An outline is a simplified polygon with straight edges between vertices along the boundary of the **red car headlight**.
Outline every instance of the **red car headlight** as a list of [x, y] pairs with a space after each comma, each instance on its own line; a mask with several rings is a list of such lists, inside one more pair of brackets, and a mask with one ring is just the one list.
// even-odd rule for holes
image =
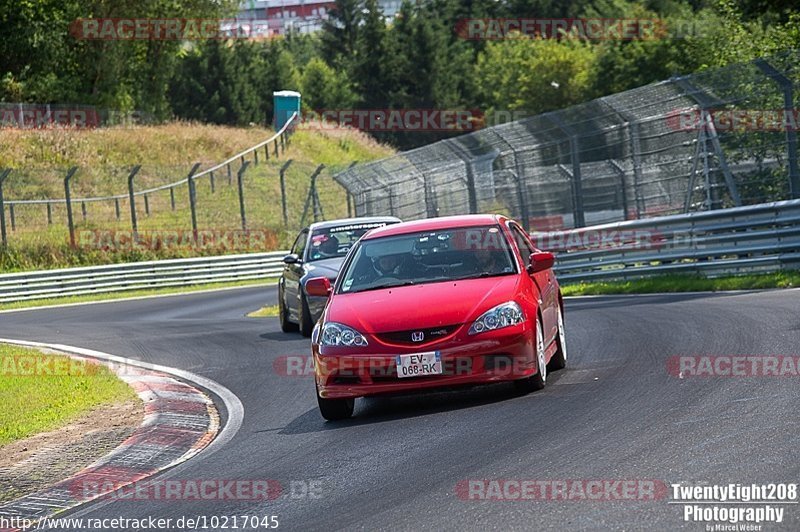
[[523, 322], [525, 319], [524, 314], [521, 308], [516, 302], [511, 301], [496, 306], [483, 314], [471, 325], [468, 334], [471, 335], [516, 325]]
[[360, 347], [368, 345], [366, 338], [360, 333], [354, 329], [345, 325], [333, 322], [328, 322], [323, 325], [320, 332], [319, 339], [321, 346], [356, 346]]

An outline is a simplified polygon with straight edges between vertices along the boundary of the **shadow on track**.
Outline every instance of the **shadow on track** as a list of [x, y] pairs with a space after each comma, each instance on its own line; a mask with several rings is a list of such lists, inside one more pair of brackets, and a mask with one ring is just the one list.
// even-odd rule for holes
[[[525, 395], [520, 394], [510, 383], [493, 384], [419, 393], [362, 398], [357, 401], [354, 417], [348, 420], [333, 422], [326, 422], [315, 407], [299, 416], [282, 428], [266, 429], [258, 432], [275, 432], [282, 435], [292, 435], [313, 433], [418, 417], [492, 404], [515, 399], [527, 399], [532, 400], [547, 394], [547, 389]], [[564, 373], [563, 370], [549, 376], [548, 383], [556, 383]]]
[[267, 332], [259, 335], [260, 338], [279, 342], [289, 342], [293, 341], [308, 340], [297, 333], [286, 333], [279, 331], [273, 331], [271, 332]]

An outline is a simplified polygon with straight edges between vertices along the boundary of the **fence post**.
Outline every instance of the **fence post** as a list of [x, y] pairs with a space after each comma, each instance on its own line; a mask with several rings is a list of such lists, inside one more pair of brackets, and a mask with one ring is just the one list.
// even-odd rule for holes
[[[200, 163], [195, 163], [187, 176], [187, 180], [189, 192], [189, 197], [191, 216], [193, 238], [196, 243], [197, 238], [197, 226], [196, 203], [196, 193], [194, 177], [193, 177], [200, 165]], [[230, 172], [230, 166], [228, 166], [229, 170]]]
[[388, 197], [390, 213], [391, 216], [395, 216], [394, 199], [393, 192], [393, 188], [390, 184], [388, 187]]
[[214, 170], [210, 171], [210, 182], [211, 192], [214, 193], [215, 193], [215, 181]]
[[325, 218], [320, 198], [319, 197], [317, 186], [317, 178], [319, 174], [324, 167], [324, 165], [321, 165], [312, 177], [312, 183], [311, 192], [313, 193], [312, 202], [314, 223], [320, 220], [324, 220]]
[[[115, 210], [116, 220], [119, 221], [120, 219], [120, 205], [119, 200], [120, 199], [116, 198], [114, 199], [115, 203]], [[48, 202], [48, 213], [49, 211], [49, 204]]]
[[7, 246], [6, 224], [5, 219], [4, 194], [3, 193], [3, 184], [5, 180], [10, 173], [12, 169], [7, 169], [0, 172], [0, 236], [2, 241], [2, 245]]
[[[437, 209], [435, 200], [431, 193], [431, 190], [428, 173], [424, 171], [421, 171], [423, 186], [423, 197], [425, 209], [425, 214], [427, 218], [435, 217]], [[468, 191], [468, 200], [470, 195]]]
[[134, 183], [133, 185], [134, 178], [142, 166], [136, 165], [131, 171], [128, 177], [128, 191], [133, 237], [135, 242], [138, 238], [138, 232], [136, 208], [135, 204]]
[[12, 202], [10, 205], [9, 203], [9, 211], [11, 227], [11, 232], [15, 232], [16, 228], [15, 211], [15, 206]]
[[[355, 199], [348, 187], [343, 186], [346, 193], [347, 207], [348, 217], [353, 217], [354, 205]], [[357, 159], [356, 161], [351, 162], [347, 169], [348, 172], [353, 169], [358, 163]]]
[[276, 137], [274, 140], [274, 154], [276, 158], [279, 156], [278, 149], [279, 148], [278, 144], [278, 140]]
[[87, 218], [87, 211], [86, 202], [84, 201], [81, 202], [81, 206], [82, 218], [84, 222], [85, 222]]
[[[792, 127], [786, 127], [785, 133], [787, 148], [787, 155], [789, 175], [789, 182], [790, 198], [795, 199], [800, 198], [800, 170], [798, 167], [798, 146], [796, 129]], [[771, 78], [781, 87], [784, 98], [784, 122], [786, 117], [794, 116], [793, 93], [793, 85], [792, 81], [763, 59], [756, 59], [755, 63], [767, 76]]]
[[530, 225], [530, 215], [525, 197], [524, 182], [514, 170], [508, 170], [515, 178], [517, 198], [520, 205], [520, 214], [522, 226], [526, 233], [530, 234], [531, 230]]
[[285, 185], [285, 173], [288, 168], [292, 163], [292, 159], [288, 159], [282, 166], [279, 171], [280, 179], [281, 201], [282, 211], [284, 226], [288, 228], [288, 213], [286, 192]]
[[570, 157], [572, 169], [571, 178], [573, 197], [573, 214], [574, 218], [573, 223], [574, 227], [579, 228], [585, 226], [585, 218], [583, 198], [583, 193], [580, 156], [579, 137], [561, 118], [556, 112], [550, 112], [545, 115], [568, 137], [570, 152]]
[[618, 175], [620, 180], [620, 188], [621, 194], [620, 201], [623, 212], [623, 220], [629, 220], [627, 194], [627, 190], [626, 186], [625, 173], [624, 169], [614, 160], [610, 160], [609, 163], [612, 168]]
[[47, 217], [48, 225], [52, 225], [52, 204], [48, 201], [46, 204]]
[[317, 177], [325, 167], [325, 164], [320, 164], [312, 174], [310, 180], [310, 186], [304, 207], [301, 219], [301, 225], [304, 224], [309, 208], [313, 209], [314, 222], [316, 222], [318, 217], [318, 208], [322, 206], [319, 205], [319, 199], [316, 190], [316, 181]]
[[707, 200], [709, 209], [719, 208], [721, 204], [719, 193], [711, 190], [712, 184], [708, 177], [708, 142], [710, 142], [716, 156], [728, 190], [735, 206], [741, 206], [741, 201], [736, 183], [727, 163], [727, 159], [719, 140], [719, 136], [709, 111], [715, 104], [715, 98], [693, 83], [687, 76], [682, 77], [674, 77], [671, 81], [684, 91], [685, 95], [695, 101], [700, 108], [704, 123], [700, 129], [703, 134], [704, 149], [703, 158], [705, 167], [704, 171]]
[[244, 192], [243, 185], [243, 177], [246, 170], [249, 165], [249, 161], [244, 161], [241, 166], [237, 173], [237, 181], [239, 200], [240, 214], [241, 218], [242, 230], [247, 231], [246, 213], [245, 204]]
[[267, 162], [268, 161], [269, 161], [270, 156], [269, 153], [269, 147], [268, 143], [264, 145], [265, 158]]
[[230, 163], [227, 163], [226, 168], [227, 166], [227, 172], [228, 184], [231, 185], [232, 183], [232, 171]]
[[254, 160], [254, 164], [256, 167], [259, 163], [258, 156], [258, 151], [256, 148], [255, 150], [253, 150]]
[[145, 212], [146, 216], [150, 216], [149, 198], [147, 194], [144, 194], [144, 198]]
[[636, 209], [636, 219], [640, 219], [641, 215], [645, 208], [641, 194], [640, 188], [643, 181], [642, 170], [640, 132], [640, 125], [638, 121], [631, 121], [629, 124], [630, 139], [632, 152], [633, 170], [634, 183], [633, 184], [634, 198]]
[[468, 202], [470, 214], [477, 214], [478, 212], [477, 197], [473, 166], [468, 162], [466, 164], [466, 178], [468, 190]]
[[176, 207], [175, 200], [174, 186], [169, 188], [170, 194], [171, 210], [175, 212]]
[[572, 166], [572, 172], [575, 200], [575, 227], [585, 227], [585, 216], [583, 200], [583, 192], [580, 159], [580, 152], [578, 138], [576, 135], [571, 135], [569, 140], [570, 148], [570, 154]]
[[73, 213], [72, 210], [71, 194], [70, 189], [70, 182], [77, 171], [79, 167], [71, 167], [68, 171], [64, 179], [65, 199], [67, 213], [68, 227], [71, 247], [76, 247]]

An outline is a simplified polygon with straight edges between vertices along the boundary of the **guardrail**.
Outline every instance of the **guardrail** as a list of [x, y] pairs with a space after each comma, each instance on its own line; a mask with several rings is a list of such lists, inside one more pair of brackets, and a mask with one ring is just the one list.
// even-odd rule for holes
[[672, 273], [700, 274], [709, 277], [800, 268], [800, 200], [789, 200], [757, 205], [593, 226], [576, 230], [532, 233], [535, 243], [540, 247], [557, 253], [556, 271], [561, 282], [604, 280], [625, 280]]
[[[557, 253], [556, 271], [562, 283], [598, 280], [625, 280], [672, 273], [690, 273], [714, 276], [800, 268], [800, 200], [789, 200], [752, 206], [600, 225], [575, 230], [531, 233], [536, 246]], [[0, 276], [0, 303], [166, 287], [170, 287], [279, 277], [283, 269], [282, 258], [287, 251], [156, 261], [6, 274]]]
[[25, 272], [0, 275], [0, 303], [5, 303], [70, 296], [110, 293], [134, 290], [260, 279], [280, 277], [283, 267], [282, 258], [287, 252], [279, 252], [245, 254], [106, 265], [31, 272]]

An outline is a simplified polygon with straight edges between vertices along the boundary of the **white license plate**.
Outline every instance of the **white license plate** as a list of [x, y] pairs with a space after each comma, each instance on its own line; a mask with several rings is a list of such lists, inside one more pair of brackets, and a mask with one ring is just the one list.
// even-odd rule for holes
[[442, 365], [440, 353], [439, 351], [428, 352], [408, 355], [396, 355], [397, 374], [399, 378], [416, 377], [442, 374]]

